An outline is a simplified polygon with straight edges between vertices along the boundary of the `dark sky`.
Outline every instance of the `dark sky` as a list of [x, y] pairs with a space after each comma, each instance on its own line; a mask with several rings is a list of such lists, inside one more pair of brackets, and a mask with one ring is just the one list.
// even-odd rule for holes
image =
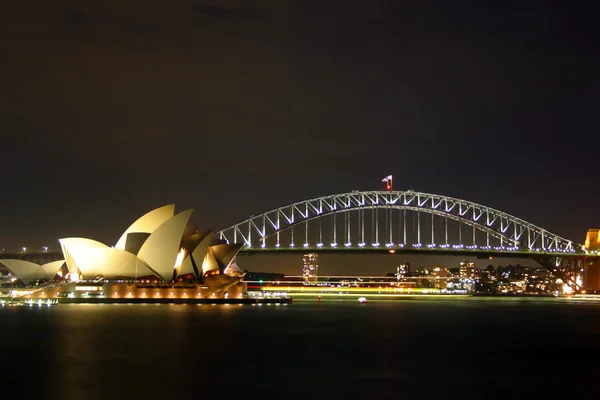
[[290, 201], [351, 190], [380, 188], [381, 177], [393, 173], [396, 187], [450, 195], [498, 208], [580, 243], [589, 227], [600, 227], [598, 175], [598, 118], [600, 61], [594, 11], [563, 2], [429, 1], [185, 1], [39, 1], [0, 2], [0, 115], [2, 192], [0, 214], [0, 241], [2, 248], [56, 246], [58, 237], [85, 236], [113, 244], [132, 221], [150, 209], [175, 202], [179, 210], [195, 207], [193, 222], [202, 227], [221, 228]]

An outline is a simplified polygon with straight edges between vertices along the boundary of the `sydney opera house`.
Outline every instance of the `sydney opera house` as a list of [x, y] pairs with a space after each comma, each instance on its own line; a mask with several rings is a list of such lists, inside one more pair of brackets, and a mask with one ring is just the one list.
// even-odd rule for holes
[[235, 258], [242, 245], [229, 243], [215, 239], [211, 230], [201, 231], [187, 224], [194, 210], [188, 210], [175, 214], [175, 205], [167, 205], [151, 211], [141, 217], [128, 227], [113, 246], [90, 239], [74, 237], [59, 239], [64, 260], [39, 265], [28, 261], [9, 259], [0, 259], [0, 263], [30, 291], [25, 295], [30, 298], [58, 298], [62, 297], [108, 299], [182, 299], [243, 298], [247, 292], [243, 278], [244, 274], [235, 263]]

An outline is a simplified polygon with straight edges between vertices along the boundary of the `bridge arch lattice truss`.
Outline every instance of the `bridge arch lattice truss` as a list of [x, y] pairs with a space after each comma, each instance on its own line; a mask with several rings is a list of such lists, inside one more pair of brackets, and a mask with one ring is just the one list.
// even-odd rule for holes
[[243, 243], [246, 248], [263, 245], [267, 239], [293, 227], [326, 216], [344, 212], [365, 209], [399, 209], [422, 212], [450, 219], [471, 226], [507, 245], [501, 249], [537, 252], [547, 252], [563, 254], [581, 253], [581, 246], [531, 223], [496, 209], [465, 200], [440, 195], [406, 190], [408, 191], [356, 191], [313, 198], [278, 207], [262, 214], [256, 215], [216, 233], [221, 239], [236, 243]]

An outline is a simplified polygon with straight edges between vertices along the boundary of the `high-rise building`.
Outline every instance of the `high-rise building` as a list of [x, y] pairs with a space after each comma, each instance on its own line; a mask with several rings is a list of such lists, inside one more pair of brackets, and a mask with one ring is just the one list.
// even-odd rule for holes
[[303, 277], [306, 282], [313, 282], [317, 280], [318, 272], [318, 253], [308, 253], [303, 256]]
[[460, 269], [459, 267], [460, 274], [460, 278], [465, 279], [471, 278], [475, 275], [476, 271], [476, 269], [474, 265], [474, 263], [467, 261], [462, 261], [460, 264]]
[[408, 263], [404, 263], [406, 264], [401, 264], [397, 266], [397, 268], [396, 275], [398, 279], [405, 277], [411, 276], [410, 264]]

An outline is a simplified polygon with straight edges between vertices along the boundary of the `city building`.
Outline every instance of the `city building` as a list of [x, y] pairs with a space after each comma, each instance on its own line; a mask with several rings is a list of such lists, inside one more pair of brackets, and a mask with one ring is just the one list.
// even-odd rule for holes
[[411, 276], [411, 274], [410, 263], [405, 263], [397, 266], [396, 277], [397, 275], [398, 279]]
[[318, 275], [318, 253], [308, 253], [303, 256], [303, 266], [302, 275], [305, 282], [316, 282]]
[[463, 279], [472, 279], [476, 273], [476, 268], [474, 264], [474, 263], [467, 261], [463, 261], [461, 262], [460, 263], [459, 270], [460, 278]]
[[432, 282], [434, 287], [438, 288], [443, 289], [447, 288], [450, 275], [450, 271], [445, 267], [441, 266], [437, 266], [432, 269], [431, 274], [434, 278]]

